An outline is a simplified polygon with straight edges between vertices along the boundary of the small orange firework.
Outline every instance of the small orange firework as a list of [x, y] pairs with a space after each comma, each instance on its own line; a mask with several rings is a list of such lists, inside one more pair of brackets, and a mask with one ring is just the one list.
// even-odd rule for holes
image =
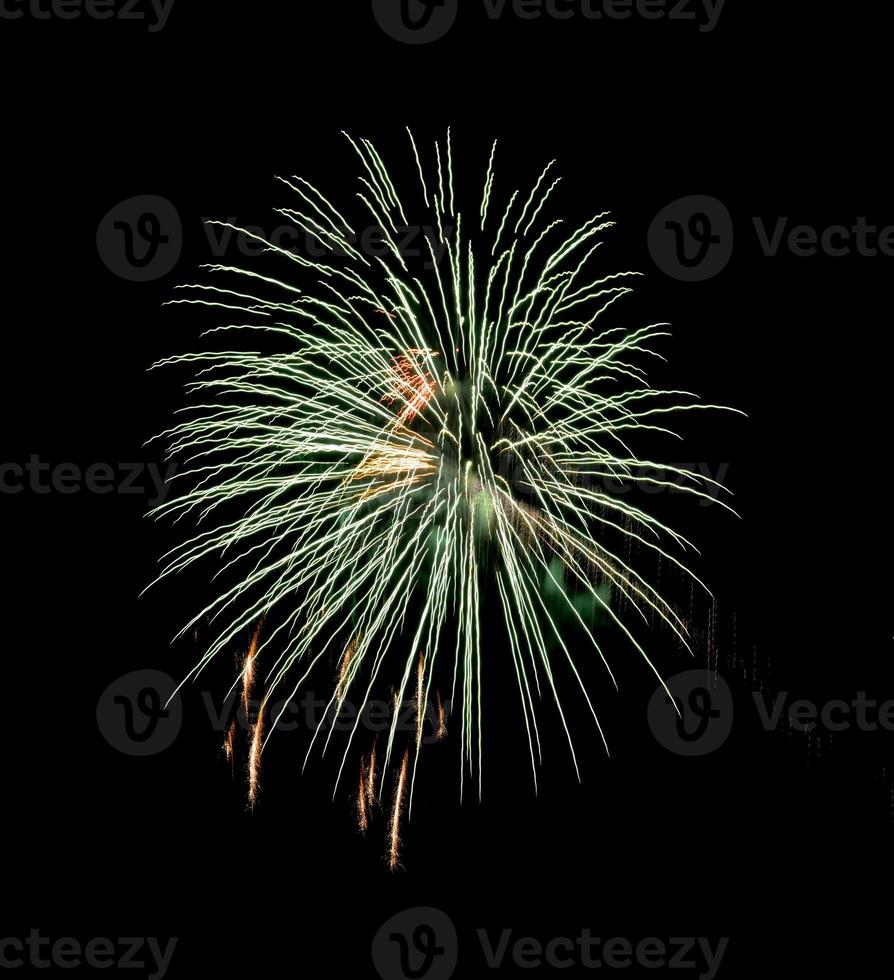
[[235, 721], [230, 723], [224, 742], [224, 749], [225, 757], [229, 765], [232, 767], [234, 759], [235, 735]]
[[368, 757], [361, 757], [357, 801], [357, 810], [358, 826], [361, 834], [365, 835], [369, 827], [370, 811], [376, 802], [375, 782], [376, 776], [376, 752], [377, 742], [374, 741]]
[[260, 785], [260, 773], [261, 767], [260, 763], [263, 735], [263, 704], [252, 729], [252, 739], [249, 753], [248, 768], [249, 789], [248, 794], [249, 804], [253, 808], [256, 802]]
[[446, 738], [447, 734], [446, 721], [446, 712], [441, 697], [440, 692], [436, 690], [437, 724], [436, 738], [439, 742]]
[[336, 699], [339, 704], [344, 700], [345, 692], [349, 671], [358, 642], [358, 637], [354, 637], [348, 644], [345, 649], [341, 662], [336, 693]]
[[436, 471], [436, 460], [430, 451], [412, 445], [394, 445], [386, 443], [376, 443], [361, 464], [352, 472], [351, 480], [371, 480], [361, 495], [363, 499], [390, 493], [417, 484]]
[[417, 366], [416, 358], [422, 356], [430, 358], [438, 355], [429, 351], [411, 349], [393, 359], [393, 365], [386, 377], [386, 393], [381, 400], [386, 404], [401, 403], [401, 407], [383, 438], [373, 441], [364, 459], [353, 471], [348, 479], [369, 481], [362, 493], [361, 500], [388, 494], [417, 485], [437, 471], [438, 457], [435, 445], [419, 433], [408, 430], [407, 425], [430, 404], [436, 393], [436, 382], [433, 374]]
[[401, 401], [404, 405], [398, 416], [398, 421], [403, 424], [412, 422], [415, 417], [429, 405], [436, 393], [436, 382], [433, 374], [420, 368], [416, 359], [423, 357], [438, 357], [437, 353], [427, 350], [409, 349], [404, 353], [393, 359], [394, 366], [391, 370], [390, 389], [383, 399], [386, 404], [391, 404], [396, 401]]
[[357, 810], [358, 826], [361, 834], [365, 835], [368, 829], [369, 824], [368, 805], [368, 768], [366, 758], [361, 758], [357, 802]]
[[417, 747], [421, 745], [425, 715], [425, 702], [424, 698], [425, 688], [425, 661], [424, 654], [420, 653], [417, 669], [417, 698], [416, 703], [417, 725]]
[[255, 626], [243, 666], [243, 687], [242, 698], [243, 710], [247, 715], [253, 691], [255, 676], [256, 657], [260, 635], [263, 624], [263, 618]]
[[409, 757], [409, 750], [405, 750], [403, 760], [395, 791], [392, 810], [391, 824], [389, 836], [388, 857], [389, 870], [394, 871], [400, 866], [399, 858], [400, 852], [400, 822], [405, 802]]
[[367, 777], [367, 784], [366, 788], [367, 796], [367, 801], [370, 806], [374, 804], [376, 800], [375, 784], [377, 768], [376, 750], [378, 742], [374, 741], [370, 754]]

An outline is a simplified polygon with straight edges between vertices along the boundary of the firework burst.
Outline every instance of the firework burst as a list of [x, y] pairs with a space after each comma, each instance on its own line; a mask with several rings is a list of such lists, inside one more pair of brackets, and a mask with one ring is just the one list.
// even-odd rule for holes
[[[238, 348], [166, 359], [198, 369], [184, 420], [163, 435], [180, 465], [184, 491], [158, 509], [159, 514], [200, 519], [200, 531], [165, 557], [161, 579], [204, 561], [233, 580], [187, 627], [208, 618], [218, 631], [191, 675], [251, 634], [242, 680], [246, 699], [256, 679], [287, 698], [296, 696], [317, 668], [328, 663], [335, 712], [352, 693], [362, 706], [382, 687], [416, 707], [413, 731], [402, 737], [396, 710], [378, 761], [360, 745], [360, 712], [340, 754], [339, 779], [359, 753], [358, 820], [364, 830], [388, 772], [396, 780], [388, 838], [388, 863], [396, 868], [401, 816], [410, 810], [427, 706], [434, 701], [436, 740], [447, 734], [445, 704], [434, 678], [447, 677], [461, 750], [460, 789], [470, 776], [480, 794], [482, 771], [482, 595], [491, 595], [504, 625], [505, 655], [511, 663], [535, 786], [540, 762], [540, 698], [554, 703], [576, 768], [577, 755], [556, 675], [560, 665], [582, 695], [604, 740], [579, 661], [598, 657], [614, 682], [599, 629], [618, 631], [657, 675], [641, 635], [656, 617], [685, 643], [686, 627], [671, 605], [609, 542], [629, 541], [683, 570], [689, 542], [654, 516], [604, 489], [606, 481], [671, 486], [713, 501], [704, 476], [638, 458], [631, 443], [638, 435], [667, 433], [670, 416], [705, 407], [691, 393], [651, 389], [643, 368], [667, 330], [659, 323], [628, 332], [605, 324], [610, 307], [629, 291], [630, 273], [595, 272], [600, 236], [613, 224], [599, 213], [572, 230], [544, 217], [559, 181], [547, 165], [530, 190], [498, 194], [493, 145], [477, 207], [471, 213], [458, 207], [450, 136], [433, 147], [431, 168], [410, 132], [415, 189], [406, 200], [399, 196], [384, 161], [370, 141], [348, 138], [362, 165], [357, 198], [382, 235], [384, 255], [361, 252], [356, 229], [318, 188], [298, 176], [283, 180], [292, 201], [279, 213], [331, 251], [331, 259], [314, 261], [236, 228], [264, 245], [270, 267], [256, 270], [211, 264], [208, 279], [172, 302], [213, 308], [229, 320], [213, 330], [276, 344], [279, 354]], [[397, 243], [410, 213], [426, 215], [426, 267], [417, 274]], [[255, 800], [264, 726], [259, 718], [253, 733], [250, 761], [251, 800]], [[566, 642], [568, 621], [587, 638], [588, 650]], [[602, 626], [582, 611], [581, 596], [600, 612]], [[333, 735], [318, 729], [311, 742], [329, 746]], [[295, 274], [273, 276], [273, 259]], [[266, 619], [263, 642], [255, 625]]]

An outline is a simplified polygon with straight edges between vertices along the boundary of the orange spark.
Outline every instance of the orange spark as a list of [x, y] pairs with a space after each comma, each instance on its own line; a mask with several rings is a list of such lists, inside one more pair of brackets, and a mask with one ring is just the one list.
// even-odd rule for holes
[[391, 827], [389, 837], [389, 852], [388, 856], [389, 870], [394, 871], [399, 867], [400, 839], [400, 821], [405, 801], [407, 776], [409, 759], [409, 750], [406, 750], [403, 760], [395, 792], [392, 810]]
[[235, 728], [235, 720], [229, 727], [224, 742], [224, 751], [227, 762], [232, 766], [234, 758]]
[[372, 447], [363, 462], [356, 467], [351, 476], [353, 480], [367, 479], [372, 481], [363, 492], [364, 499], [386, 493], [419, 483], [427, 476], [435, 472], [436, 466], [434, 457], [424, 449], [413, 445], [405, 446], [376, 443]]
[[255, 680], [255, 668], [258, 645], [263, 621], [263, 617], [257, 624], [253, 632], [249, 647], [243, 665], [243, 690], [242, 695], [243, 711], [247, 715]]
[[424, 680], [425, 676], [424, 672], [425, 664], [424, 654], [420, 652], [417, 670], [417, 701], [416, 705], [417, 715], [417, 746], [421, 744], [422, 738], [425, 713], [424, 708]]
[[347, 480], [368, 480], [369, 484], [362, 493], [362, 500], [415, 485], [436, 471], [437, 461], [432, 442], [419, 433], [408, 430], [406, 426], [430, 404], [436, 393], [436, 381], [432, 373], [424, 370], [417, 365], [416, 358], [423, 355], [430, 357], [439, 356], [433, 351], [411, 349], [392, 359], [393, 364], [384, 377], [386, 391], [381, 400], [388, 405], [398, 402], [402, 405], [389, 428], [388, 439], [373, 441], [363, 461], [353, 471]]
[[436, 393], [436, 382], [432, 373], [421, 369], [417, 363], [417, 358], [423, 356], [436, 357], [438, 353], [419, 349], [410, 349], [393, 359], [391, 371], [389, 392], [383, 397], [384, 403], [389, 404], [399, 400], [405, 404], [398, 416], [398, 420], [401, 424], [410, 422], [429, 405]]
[[371, 805], [375, 802], [376, 796], [375, 790], [376, 770], [376, 750], [377, 742], [374, 741], [370, 754], [369, 760], [366, 791], [368, 804]]
[[263, 703], [253, 727], [253, 733], [248, 762], [249, 790], [248, 797], [250, 805], [253, 809], [257, 799], [260, 782], [260, 773], [261, 767], [260, 762], [263, 732]]
[[336, 699], [340, 704], [344, 698], [348, 673], [357, 645], [358, 637], [354, 637], [347, 645], [344, 652], [341, 663], [337, 688], [336, 693]]
[[367, 764], [365, 758], [361, 758], [360, 766], [359, 783], [357, 799], [357, 812], [359, 829], [361, 834], [365, 835], [367, 831], [369, 823], [368, 812], [367, 785], [368, 781]]
[[436, 691], [436, 699], [438, 719], [438, 725], [436, 734], [436, 738], [439, 742], [447, 736], [446, 719], [446, 714], [439, 691]]

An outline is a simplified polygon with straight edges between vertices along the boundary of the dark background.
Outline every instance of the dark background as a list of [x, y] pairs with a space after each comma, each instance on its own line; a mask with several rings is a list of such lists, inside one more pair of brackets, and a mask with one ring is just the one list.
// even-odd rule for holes
[[[704, 548], [700, 569], [718, 597], [713, 655], [736, 697], [736, 726], [726, 746], [701, 760], [674, 757], [651, 738], [644, 712], [655, 683], [633, 669], [620, 695], [599, 688], [612, 759], [577, 711], [583, 784], [556, 741], [537, 799], [512, 755], [525, 753], [514, 697], [495, 690], [484, 804], [457, 805], [455, 744], [433, 756], [404, 852], [405, 871], [390, 876], [382, 862], [381, 829], [359, 838], [345, 796], [331, 802], [331, 769], [320, 763], [299, 774], [304, 744], [285, 736], [265, 759], [264, 792], [253, 814], [246, 810], [242, 777], [229, 774], [197, 689], [184, 694], [184, 729], [168, 752], [138, 760], [114, 750], [96, 726], [97, 699], [118, 676], [152, 666], [180, 678], [196, 652], [169, 640], [196, 605], [187, 585], [139, 597], [172, 534], [147, 520], [145, 495], [4, 494], [6, 778], [3, 936], [180, 936], [170, 975], [300, 974], [373, 976], [369, 942], [386, 917], [408, 906], [436, 905], [455, 919], [464, 951], [458, 976], [479, 975], [475, 928], [539, 935], [731, 936], [721, 975], [807, 973], [821, 966], [865, 977], [885, 945], [882, 888], [890, 869], [891, 802], [883, 771], [890, 754], [891, 733], [847, 732], [831, 745], [761, 730], [750, 692], [758, 685], [817, 700], [890, 694], [887, 287], [890, 258], [763, 256], [750, 221], [756, 215], [808, 224], [893, 223], [884, 114], [884, 29], [870, 4], [729, 2], [713, 34], [686, 23], [490, 22], [470, 3], [447, 39], [414, 49], [386, 38], [364, 4], [176, 3], [163, 32], [151, 35], [138, 23], [1, 21], [6, 222], [2, 238], [6, 355], [3, 360], [4, 462], [158, 462], [159, 449], [143, 445], [182, 403], [181, 378], [146, 372], [157, 358], [197, 348], [202, 320], [161, 306], [209, 255], [203, 217], [267, 224], [285, 196], [272, 175], [302, 173], [344, 200], [357, 169], [340, 129], [370, 137], [391, 160], [404, 154], [403, 126], [430, 140], [453, 126], [457, 164], [483, 173], [482, 146], [498, 135], [513, 182], [530, 182], [553, 156], [565, 180], [557, 208], [577, 220], [610, 209], [619, 226], [606, 237], [604, 262], [648, 273], [616, 319], [624, 326], [665, 319], [675, 327], [664, 381], [749, 413], [699, 423], [677, 461], [727, 462], [741, 522], [718, 511], [681, 507], [683, 525]], [[730, 208], [738, 239], [730, 266], [708, 283], [680, 283], [655, 268], [645, 242], [649, 223], [664, 205], [687, 194], [712, 194]], [[110, 207], [136, 194], [158, 194], [175, 204], [184, 226], [184, 254], [171, 274], [143, 285], [115, 277], [97, 255], [96, 228]], [[657, 641], [665, 674], [694, 665], [669, 644]], [[230, 665], [209, 683], [222, 698]]]

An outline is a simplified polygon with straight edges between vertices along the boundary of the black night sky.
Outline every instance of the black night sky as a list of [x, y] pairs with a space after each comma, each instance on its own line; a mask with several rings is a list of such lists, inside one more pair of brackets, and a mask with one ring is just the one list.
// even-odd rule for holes
[[[3, 0], [0, 28], [5, 180], [2, 494], [5, 588], [6, 843], [0, 967], [63, 965], [66, 936], [75, 973], [92, 974], [87, 944], [107, 936], [120, 969], [122, 937], [142, 937], [143, 975], [155, 976], [150, 945], [178, 937], [164, 975], [405, 977], [376, 936], [388, 918], [422, 906], [443, 911], [457, 933], [458, 977], [488, 976], [487, 943], [512, 930], [499, 973], [553, 973], [513, 944], [592, 936], [694, 940], [686, 976], [709, 976], [697, 943], [725, 944], [716, 976], [870, 975], [887, 948], [885, 895], [894, 825], [890, 587], [888, 288], [894, 241], [885, 114], [887, 28], [874, 5], [740, 3], [465, 3], [444, 37], [413, 45], [394, 38], [400, 3], [235, 4], [229, 0], [81, 4]], [[203, 263], [245, 258], [202, 224], [208, 217], [272, 230], [286, 198], [276, 175], [303, 174], [342, 202], [355, 192], [356, 163], [341, 131], [367, 136], [409, 181], [405, 126], [429, 146], [451, 127], [457, 171], [477, 189], [493, 138], [500, 140], [503, 173], [528, 187], [552, 157], [563, 179], [555, 207], [575, 222], [610, 210], [601, 258], [607, 270], [645, 273], [612, 315], [621, 327], [670, 322], [673, 335], [651, 380], [746, 412], [698, 417], [664, 457], [721, 475], [740, 518], [664, 494], [651, 503], [702, 548], [696, 567], [716, 598], [693, 600], [694, 657], [657, 631], [651, 648], [663, 676], [716, 670], [730, 727], [713, 751], [691, 756], [674, 752], [648, 715], [656, 679], [615, 642], [621, 693], [595, 672], [592, 687], [612, 755], [607, 756], [583, 702], [570, 704], [582, 774], [579, 784], [554, 718], [546, 726], [547, 761], [536, 797], [526, 767], [524, 732], [499, 630], [487, 626], [485, 798], [459, 801], [456, 729], [427, 753], [398, 874], [383, 862], [384, 813], [361, 838], [346, 791], [332, 799], [333, 759], [303, 763], [307, 731], [286, 732], [269, 744], [257, 807], [246, 808], [244, 735], [238, 734], [235, 767], [224, 760], [221, 716], [235, 664], [225, 657], [180, 697], [170, 746], [138, 756], [121, 750], [123, 718], [151, 702], [124, 704], [119, 679], [152, 670], [179, 680], [201, 653], [202, 636], [170, 642], [212, 587], [206, 569], [140, 596], [179, 531], [145, 517], [165, 471], [160, 445], [149, 442], [183, 405], [183, 371], [147, 371], [156, 360], [200, 348], [208, 314], [164, 305]], [[133, 225], [131, 235], [172, 232], [169, 268], [140, 276], [104, 222], [125, 200], [162, 199], [157, 225]], [[666, 244], [674, 221], [691, 250], [732, 247], [710, 275], [691, 274]], [[712, 227], [687, 223], [673, 203], [698, 196]], [[565, 972], [591, 974], [580, 940]], [[621, 975], [664, 974], [636, 959]], [[441, 960], [419, 976], [447, 977]]]

